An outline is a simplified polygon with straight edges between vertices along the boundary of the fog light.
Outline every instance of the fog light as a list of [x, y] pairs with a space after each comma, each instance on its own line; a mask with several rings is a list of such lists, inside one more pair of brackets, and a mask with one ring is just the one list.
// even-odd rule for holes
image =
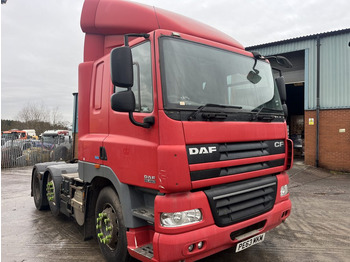
[[197, 244], [197, 248], [200, 249], [203, 247], [203, 242], [202, 241]]
[[280, 192], [280, 196], [282, 197], [288, 194], [288, 185], [285, 185], [281, 187]]
[[194, 248], [194, 244], [192, 244], [188, 247], [188, 251], [191, 252], [192, 252]]
[[161, 213], [160, 218], [161, 225], [164, 227], [177, 227], [191, 224], [196, 223], [202, 221], [202, 214], [200, 210], [198, 209], [192, 209], [194, 210], [189, 210], [180, 212], [170, 213]]

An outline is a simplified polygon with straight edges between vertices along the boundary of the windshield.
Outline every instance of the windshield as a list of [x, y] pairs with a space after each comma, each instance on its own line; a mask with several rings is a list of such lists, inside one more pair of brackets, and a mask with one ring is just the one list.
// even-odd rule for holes
[[15, 138], [14, 137], [14, 135], [10, 133], [3, 133], [2, 136], [3, 139], [8, 140]]
[[42, 136], [43, 143], [52, 144], [56, 144], [58, 141], [58, 136]]
[[208, 104], [221, 105], [235, 108], [234, 110], [242, 112], [270, 111], [274, 112], [282, 110], [281, 102], [274, 82], [270, 65], [267, 62], [258, 60], [254, 68], [255, 61], [253, 58], [216, 48], [197, 43], [169, 37], [160, 37], [162, 79], [164, 108], [169, 109], [196, 110], [200, 107]]
[[9, 133], [4, 133], [2, 134], [2, 138], [6, 139], [7, 140], [13, 140], [18, 139], [22, 137], [25, 137], [25, 133], [21, 132], [13, 132]]

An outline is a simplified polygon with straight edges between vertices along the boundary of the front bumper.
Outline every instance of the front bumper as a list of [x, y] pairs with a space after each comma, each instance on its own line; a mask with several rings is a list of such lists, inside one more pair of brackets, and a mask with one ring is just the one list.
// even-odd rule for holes
[[[154, 261], [181, 261], [179, 260], [194, 261], [206, 257], [226, 249], [234, 246], [239, 242], [243, 240], [231, 239], [231, 233], [258, 223], [262, 221], [266, 221], [265, 226], [258, 231], [254, 231], [254, 235], [256, 235], [267, 231], [279, 225], [290, 215], [291, 207], [291, 201], [288, 199], [275, 205], [272, 210], [266, 213], [248, 220], [229, 226], [223, 227], [219, 227], [215, 225], [211, 225], [197, 229], [192, 231], [175, 234], [155, 233], [153, 237]], [[190, 253], [188, 247], [194, 243], [196, 247]], [[203, 247], [200, 249], [196, 248], [199, 242], [204, 242]], [[247, 234], [245, 238], [249, 238], [252, 235]]]

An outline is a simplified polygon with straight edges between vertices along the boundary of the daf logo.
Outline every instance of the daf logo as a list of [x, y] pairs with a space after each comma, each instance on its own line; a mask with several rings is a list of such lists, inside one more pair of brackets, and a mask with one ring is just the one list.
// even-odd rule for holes
[[274, 147], [283, 147], [284, 146], [284, 142], [283, 141], [281, 142], [276, 142], [274, 143]]
[[155, 184], [156, 183], [155, 176], [144, 175], [144, 182], [147, 183]]
[[210, 154], [217, 151], [217, 148], [214, 146], [210, 147], [206, 148], [208, 147], [193, 148], [189, 148], [189, 154], [192, 155], [209, 154]]

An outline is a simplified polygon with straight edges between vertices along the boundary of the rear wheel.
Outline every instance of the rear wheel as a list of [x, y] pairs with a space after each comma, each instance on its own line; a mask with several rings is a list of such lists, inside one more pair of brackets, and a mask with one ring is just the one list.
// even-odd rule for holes
[[48, 209], [48, 204], [46, 196], [45, 185], [41, 185], [39, 175], [37, 171], [38, 170], [35, 170], [33, 176], [33, 196], [35, 205], [38, 210], [43, 210]]
[[58, 216], [60, 212], [60, 186], [62, 179], [62, 177], [58, 176], [54, 176], [50, 173], [49, 172], [46, 187], [46, 194], [49, 205], [51, 212], [54, 216]]
[[107, 187], [102, 189], [97, 199], [95, 212], [96, 230], [97, 239], [99, 243], [100, 248], [103, 255], [107, 261], [128, 261], [130, 257], [127, 250], [126, 230], [123, 218], [121, 206], [119, 199], [115, 191], [111, 187]]

